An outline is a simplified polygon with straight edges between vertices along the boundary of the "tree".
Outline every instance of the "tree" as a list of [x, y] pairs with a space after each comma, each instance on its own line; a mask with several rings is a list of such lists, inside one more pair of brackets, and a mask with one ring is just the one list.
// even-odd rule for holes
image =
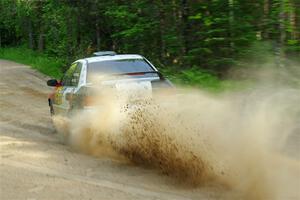
[[287, 57], [299, 54], [300, 49], [299, 36], [299, 1], [293, 0], [255, 0], [251, 1], [233, 0], [197, 0], [193, 1], [183, 0], [173, 0], [169, 1], [163, 0], [152, 1], [148, 0], [135, 0], [131, 1], [117, 0], [106, 1], [102, 0], [51, 0], [35, 1], [1, 0], [0, 5], [1, 14], [0, 19], [0, 45], [14, 45], [27, 44], [28, 48], [36, 49], [47, 54], [66, 58], [70, 62], [76, 58], [86, 56], [96, 50], [114, 50], [120, 53], [140, 53], [153, 60], [155, 64], [162, 68], [166, 67], [176, 69], [204, 69], [221, 76], [225, 74], [229, 68], [235, 65], [239, 59], [247, 57], [256, 52], [249, 49], [253, 44], [267, 42], [274, 43], [273, 51], [280, 52], [281, 57]]

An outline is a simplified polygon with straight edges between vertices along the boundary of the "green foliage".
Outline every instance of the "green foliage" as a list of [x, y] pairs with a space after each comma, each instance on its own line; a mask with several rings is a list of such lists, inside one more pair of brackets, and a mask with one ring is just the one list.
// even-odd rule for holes
[[247, 1], [237, 0], [187, 1], [164, 1], [134, 0], [130, 1], [108, 0], [46, 0], [40, 1], [0, 0], [0, 46], [16, 46], [25, 45], [34, 50], [52, 57], [58, 57], [69, 63], [76, 59], [90, 55], [95, 50], [113, 50], [119, 53], [134, 53], [141, 54], [148, 58], [159, 68], [166, 71], [181, 72], [183, 73], [174, 75], [187, 84], [211, 85], [211, 88], [218, 87], [217, 79], [225, 77], [233, 66], [244, 67], [244, 61], [267, 62], [263, 55], [275, 55], [281, 58], [299, 58], [299, 24], [300, 6], [297, 0], [274, 0], [270, 1], [260, 0]]
[[[162, 70], [164, 74], [172, 81], [177, 85], [186, 86], [193, 86], [198, 87], [204, 89], [208, 91], [217, 92], [228, 90], [233, 90], [240, 89], [246, 87], [246, 82], [238, 81], [221, 80], [216, 76], [211, 74], [211, 72], [200, 70], [198, 70], [195, 68], [184, 70], [180, 73], [177, 73], [169, 68], [169, 70]], [[65, 62], [61, 59], [59, 59], [35, 52], [27, 48], [20, 47], [18, 48], [2, 48], [0, 51], [0, 59], [5, 59], [14, 61], [31, 66], [32, 68], [37, 70], [51, 77], [57, 78], [61, 78], [63, 74], [61, 70]]]
[[167, 77], [169, 79], [174, 83], [179, 86], [190, 87], [190, 86], [199, 88], [212, 92], [221, 92], [228, 91], [239, 90], [250, 87], [251, 83], [249, 80], [240, 81], [242, 80], [222, 80], [215, 75], [212, 74], [212, 72], [196, 69], [198, 68], [193, 68], [191, 69], [182, 70], [179, 74], [177, 70], [172, 70], [168, 69], [166, 70], [162, 70], [163, 72]]
[[0, 59], [5, 59], [14, 61], [31, 66], [32, 68], [37, 70], [51, 77], [60, 78], [62, 77], [62, 71], [61, 71], [63, 64], [64, 66], [64, 61], [60, 59], [52, 57], [49, 57], [46, 55], [35, 52], [29, 49], [22, 47], [18, 47], [20, 48], [4, 48], [0, 49]]

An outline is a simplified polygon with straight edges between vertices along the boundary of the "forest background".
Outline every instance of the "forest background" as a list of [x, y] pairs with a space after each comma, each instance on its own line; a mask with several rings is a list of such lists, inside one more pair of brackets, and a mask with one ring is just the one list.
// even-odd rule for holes
[[109, 0], [0, 0], [0, 58], [14, 60], [31, 66], [50, 76], [59, 78], [70, 63], [79, 58], [90, 56], [94, 51], [107, 50], [112, 50], [118, 53], [134, 53], [143, 55], [172, 80], [177, 83], [197, 86], [215, 91], [239, 87], [245, 82], [247, 75], [241, 72], [239, 76], [232, 76], [232, 71], [240, 71], [244, 69], [279, 68], [285, 68], [299, 62], [300, 48], [300, 0], [154, 0]]

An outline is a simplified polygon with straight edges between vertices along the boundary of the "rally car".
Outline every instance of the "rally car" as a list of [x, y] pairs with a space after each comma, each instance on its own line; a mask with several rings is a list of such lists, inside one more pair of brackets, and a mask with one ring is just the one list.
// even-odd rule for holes
[[102, 92], [100, 91], [108, 88], [117, 93], [127, 92], [127, 93], [139, 91], [139, 97], [135, 96], [128, 96], [133, 100], [137, 100], [144, 97], [153, 98], [153, 93], [157, 90], [165, 88], [173, 88], [172, 83], [161, 74], [147, 59], [140, 55], [132, 54], [117, 54], [111, 51], [103, 51], [101, 52], [95, 52], [93, 56], [75, 61], [65, 73], [61, 80], [52, 79], [47, 81], [48, 86], [54, 87], [53, 92], [48, 97], [48, 101], [51, 115], [69, 115], [75, 111], [86, 109], [90, 109], [97, 103], [92, 100]]

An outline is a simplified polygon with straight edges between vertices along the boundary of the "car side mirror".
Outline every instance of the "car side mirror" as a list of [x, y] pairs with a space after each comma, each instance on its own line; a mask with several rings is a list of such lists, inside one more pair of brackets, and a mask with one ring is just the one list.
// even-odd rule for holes
[[57, 86], [58, 85], [58, 81], [55, 79], [51, 79], [47, 81], [47, 85], [53, 87]]

